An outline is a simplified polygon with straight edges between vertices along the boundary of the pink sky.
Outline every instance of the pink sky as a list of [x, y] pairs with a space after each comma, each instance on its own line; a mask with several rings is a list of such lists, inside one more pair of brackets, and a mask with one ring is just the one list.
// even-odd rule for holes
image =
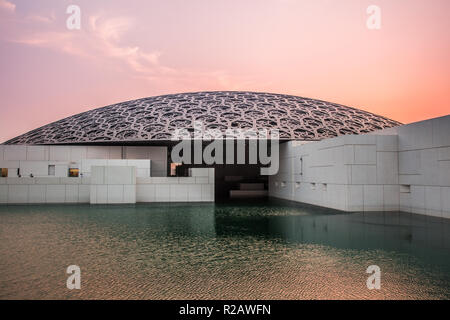
[[[83, 111], [131, 99], [170, 93], [213, 90], [242, 90], [290, 94], [325, 100], [359, 108], [406, 123], [449, 114], [450, 106], [450, 1], [446, 0], [222, 0], [115, 1], [109, 0], [42, 0], [38, 1], [0, 0], [0, 93], [1, 97], [0, 142], [40, 126]], [[81, 30], [67, 30], [66, 25], [66, 9], [71, 3], [81, 7]], [[366, 10], [370, 4], [381, 7], [381, 30], [369, 30], [366, 26], [367, 15]]]

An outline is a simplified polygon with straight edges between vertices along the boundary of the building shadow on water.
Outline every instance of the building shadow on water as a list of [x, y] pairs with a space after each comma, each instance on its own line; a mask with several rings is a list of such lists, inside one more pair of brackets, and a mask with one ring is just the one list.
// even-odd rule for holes
[[366, 250], [381, 250], [410, 254], [431, 263], [444, 264], [450, 271], [450, 220], [402, 212], [345, 212], [282, 200], [268, 200], [264, 202], [258, 201], [249, 202], [238, 202], [217, 204], [215, 208], [215, 231], [218, 237], [225, 236], [240, 236], [263, 237], [269, 239], [278, 239], [293, 244], [315, 244], [329, 246], [341, 249]]

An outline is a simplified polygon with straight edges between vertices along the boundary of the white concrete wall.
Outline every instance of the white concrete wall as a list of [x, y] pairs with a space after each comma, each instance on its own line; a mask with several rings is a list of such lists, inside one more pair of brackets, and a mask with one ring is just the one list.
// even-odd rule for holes
[[113, 204], [136, 203], [136, 167], [132, 166], [91, 166], [91, 173], [90, 198], [90, 204]]
[[[280, 198], [348, 211], [402, 211], [446, 218], [450, 218], [450, 115], [359, 136], [346, 136], [303, 144], [291, 142], [280, 145], [280, 172], [269, 179], [269, 195]], [[300, 169], [300, 157], [303, 161]]]
[[343, 136], [318, 142], [303, 144], [292, 142], [285, 143], [280, 146], [280, 169], [278, 174], [269, 178], [269, 195], [280, 198], [348, 211], [390, 211], [399, 209], [399, 203], [397, 143], [397, 136], [382, 135], [384, 136], [361, 135], [357, 136]]
[[63, 161], [67, 162], [74, 161], [78, 161], [82, 159], [122, 159], [122, 146], [43, 146], [21, 145], [0, 145], [0, 160], [20, 160], [49, 161]]
[[125, 146], [124, 149], [124, 159], [152, 159], [151, 177], [163, 177], [167, 176], [167, 147], [149, 146]]
[[401, 185], [400, 200], [400, 208], [402, 211], [422, 214], [439, 217], [450, 218], [450, 116], [446, 116], [397, 127], [398, 138], [399, 166], [399, 184]]
[[147, 159], [143, 160], [134, 160], [112, 159], [81, 159], [81, 165], [80, 169], [84, 176], [91, 176], [91, 168], [94, 166], [132, 166], [136, 168], [136, 177], [150, 177], [151, 165], [152, 161]]
[[137, 185], [136, 196], [137, 202], [210, 202], [214, 201], [214, 168], [192, 168], [190, 177], [163, 177], [137, 178]]
[[40, 177], [30, 178], [26, 177], [16, 178], [0, 178], [0, 204], [33, 204], [56, 203], [77, 203], [110, 204], [144, 202], [214, 202], [214, 168], [198, 168], [192, 169], [192, 177], [136, 177], [136, 168], [128, 166], [94, 166], [90, 177], [69, 178], [49, 177]]
[[0, 178], [0, 204], [33, 204], [56, 203], [89, 203], [90, 195], [90, 178], [60, 178], [56, 177], [28, 178], [24, 177], [20, 178]]
[[[22, 177], [30, 177], [31, 173], [35, 177], [50, 177], [49, 172], [49, 166], [52, 165], [55, 167], [55, 174], [51, 177], [68, 177], [68, 171], [71, 164], [70, 162], [58, 161], [33, 161], [28, 160], [22, 161], [12, 161], [13, 162], [17, 163], [20, 169], [20, 173]], [[11, 160], [7, 162], [11, 165]], [[12, 171], [15, 173], [16, 170]]]
[[[118, 146], [42, 146], [12, 145], [0, 145], [0, 168], [8, 168], [11, 176], [28, 161], [36, 161], [45, 162], [53, 164], [69, 165], [72, 163], [79, 163], [84, 159], [110, 160], [119, 159], [137, 159], [141, 160], [148, 159], [152, 160], [151, 173], [145, 176], [167, 176], [167, 147], [151, 146], [138, 146], [134, 147], [128, 146], [124, 147]], [[41, 169], [35, 168], [38, 176], [46, 176]], [[61, 167], [61, 175], [63, 171], [66, 177], [68, 171]], [[30, 170], [25, 173], [21, 172], [22, 176], [29, 176]]]

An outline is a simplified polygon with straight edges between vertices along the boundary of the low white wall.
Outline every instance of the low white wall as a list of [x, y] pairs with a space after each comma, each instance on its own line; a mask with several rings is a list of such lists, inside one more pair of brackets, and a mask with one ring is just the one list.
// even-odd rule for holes
[[210, 202], [214, 201], [214, 168], [193, 168], [191, 171], [191, 177], [163, 177], [137, 178], [137, 185], [136, 196], [137, 202]]
[[111, 204], [136, 203], [136, 167], [132, 166], [91, 166], [90, 204]]
[[89, 203], [90, 195], [90, 178], [41, 178], [0, 178], [0, 204], [26, 204], [63, 203]]
[[84, 203], [101, 204], [147, 202], [214, 202], [214, 168], [198, 168], [192, 169], [192, 177], [162, 177], [142, 178], [136, 177], [135, 167], [114, 166], [110, 167], [106, 166], [95, 167], [91, 177], [68, 178], [48, 177], [40, 177], [30, 178], [26, 177], [16, 178], [0, 178], [0, 204], [33, 204], [56, 203]]

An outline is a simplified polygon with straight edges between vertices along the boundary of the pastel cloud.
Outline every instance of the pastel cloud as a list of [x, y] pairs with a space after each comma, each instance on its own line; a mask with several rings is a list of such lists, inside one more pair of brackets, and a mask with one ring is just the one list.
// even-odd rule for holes
[[94, 37], [98, 46], [96, 49], [104, 56], [116, 58], [124, 62], [136, 72], [150, 75], [156, 73], [173, 73], [173, 70], [167, 67], [161, 65], [159, 59], [162, 54], [160, 51], [145, 52], [138, 46], [123, 46], [119, 45], [119, 41], [121, 41], [123, 37], [131, 28], [133, 24], [133, 20], [127, 17], [116, 17], [108, 19], [103, 19], [99, 16], [91, 16], [89, 19], [93, 37]]
[[[106, 19], [99, 16], [93, 16], [89, 18], [90, 24], [81, 30], [68, 30], [60, 31], [50, 29], [49, 31], [23, 32], [19, 29], [14, 39], [10, 39], [10, 41], [27, 45], [45, 47], [55, 50], [60, 50], [73, 55], [85, 57], [100, 61], [106, 58], [114, 58], [124, 62], [138, 72], [154, 72], [153, 68], [158, 67], [161, 53], [157, 51], [151, 52], [145, 52], [137, 46], [123, 46], [118, 44], [122, 37], [131, 27], [131, 20], [125, 17], [121, 17]], [[46, 19], [41, 16], [34, 16], [32, 20], [28, 19], [29, 23], [52, 22], [51, 18]]]
[[[143, 50], [139, 45], [126, 45], [126, 35], [132, 31], [135, 22], [132, 18], [124, 16], [116, 16], [110, 17], [106, 15], [98, 14], [87, 17], [89, 22], [79, 30], [63, 30], [54, 24], [55, 20], [54, 16], [35, 15], [23, 17], [18, 24], [13, 36], [7, 41], [32, 46], [41, 47], [63, 52], [71, 55], [93, 60], [99, 64], [105, 64], [107, 59], [111, 59], [116, 62], [109, 63], [116, 68], [126, 68], [129, 76], [141, 78], [150, 81], [157, 81], [161, 83], [172, 84], [177, 83], [182, 85], [193, 82], [207, 84], [213, 83], [220, 87], [242, 88], [244, 85], [252, 82], [249, 77], [240, 79], [234, 78], [225, 70], [221, 69], [205, 71], [192, 70], [180, 68], [176, 69], [162, 63], [161, 58], [164, 54], [159, 50]], [[46, 30], [29, 32], [29, 30]], [[25, 24], [29, 28], [22, 28]]]
[[16, 5], [6, 0], [0, 0], [0, 10], [6, 11], [11, 13], [15, 12], [16, 6]]

